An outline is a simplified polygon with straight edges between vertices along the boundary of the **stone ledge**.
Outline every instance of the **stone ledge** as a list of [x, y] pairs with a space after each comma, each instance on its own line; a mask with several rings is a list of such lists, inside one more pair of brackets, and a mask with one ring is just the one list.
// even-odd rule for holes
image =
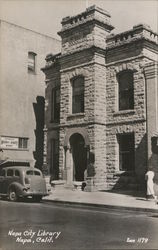
[[113, 114], [113, 116], [125, 115], [130, 114], [134, 114], [135, 112], [135, 110], [120, 110], [122, 111], [118, 111]]
[[85, 116], [85, 113], [77, 113], [73, 114], [69, 114], [67, 117], [67, 119], [73, 119], [83, 117]]

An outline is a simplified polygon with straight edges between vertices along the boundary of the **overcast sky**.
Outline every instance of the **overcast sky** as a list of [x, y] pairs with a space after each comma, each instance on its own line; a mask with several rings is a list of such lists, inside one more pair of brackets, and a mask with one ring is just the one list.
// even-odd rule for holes
[[130, 29], [135, 25], [141, 23], [145, 23], [149, 24], [154, 31], [158, 33], [158, 0], [0, 0], [0, 19], [6, 20], [24, 27], [46, 34], [55, 38], [59, 39], [57, 32], [62, 28], [60, 23], [63, 17], [68, 16], [76, 15], [85, 10], [87, 5], [90, 6], [95, 4], [111, 13], [111, 22], [115, 29], [113, 32], [116, 33], [124, 31]]

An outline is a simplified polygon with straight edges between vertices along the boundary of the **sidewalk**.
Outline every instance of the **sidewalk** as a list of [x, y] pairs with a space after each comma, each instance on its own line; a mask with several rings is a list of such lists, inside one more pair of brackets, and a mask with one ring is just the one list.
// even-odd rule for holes
[[56, 203], [70, 204], [75, 206], [76, 205], [82, 205], [89, 206], [102, 207], [114, 209], [120, 209], [118, 208], [129, 210], [148, 212], [158, 212], [158, 205], [156, 201], [150, 201], [148, 200], [140, 194], [137, 193], [133, 194], [127, 192], [124, 194], [120, 193], [116, 193], [108, 191], [86, 192], [78, 190], [72, 190], [61, 188], [57, 188], [59, 189], [52, 189], [52, 193], [48, 196], [42, 199]]

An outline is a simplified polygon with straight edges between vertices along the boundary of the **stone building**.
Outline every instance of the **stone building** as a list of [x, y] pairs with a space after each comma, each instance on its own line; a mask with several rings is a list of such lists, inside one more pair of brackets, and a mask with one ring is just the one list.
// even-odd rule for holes
[[44, 64], [45, 55], [51, 51], [58, 52], [60, 48], [60, 41], [34, 31], [10, 23], [2, 20], [0, 22], [0, 157], [1, 163], [10, 164], [19, 164], [35, 166], [42, 168], [43, 162], [43, 134], [44, 112], [44, 95], [45, 91], [44, 76], [40, 69]]
[[[144, 182], [144, 175], [149, 165], [155, 164], [155, 171], [158, 171], [158, 161], [157, 157], [158, 145], [157, 141], [158, 117], [157, 61], [158, 57], [157, 34], [151, 30], [149, 26], [142, 24], [135, 26], [131, 30], [115, 35], [111, 32], [114, 28], [111, 24], [110, 15], [107, 11], [95, 6], [91, 6], [84, 12], [78, 15], [71, 17], [62, 18], [62, 28], [59, 34], [62, 40], [61, 53], [55, 55], [49, 54], [46, 58], [46, 66], [42, 69], [46, 77], [46, 86], [45, 125], [45, 143], [47, 154], [46, 163], [49, 174], [56, 184], [65, 181], [66, 185], [78, 185], [86, 179], [87, 185], [85, 190], [93, 190], [119, 188], [137, 188], [143, 186]], [[151, 143], [154, 137], [154, 147]]]

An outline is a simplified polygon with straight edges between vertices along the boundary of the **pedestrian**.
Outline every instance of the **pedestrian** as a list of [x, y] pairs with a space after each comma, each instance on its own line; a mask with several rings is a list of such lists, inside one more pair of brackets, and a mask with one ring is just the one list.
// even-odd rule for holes
[[153, 170], [151, 169], [153, 168], [149, 168], [146, 174], [145, 173], [145, 178], [147, 182], [147, 193], [146, 198], [149, 199], [154, 199], [156, 198], [154, 190], [154, 184], [153, 180], [154, 176], [155, 175]]

